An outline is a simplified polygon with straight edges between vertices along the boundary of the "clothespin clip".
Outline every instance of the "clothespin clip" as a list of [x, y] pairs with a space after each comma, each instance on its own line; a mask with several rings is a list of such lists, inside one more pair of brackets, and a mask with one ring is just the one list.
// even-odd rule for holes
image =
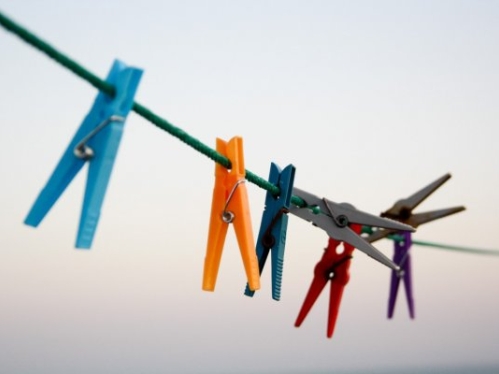
[[136, 68], [129, 67], [116, 59], [105, 81], [115, 87], [115, 95], [112, 97], [102, 92], [98, 94], [90, 111], [76, 133], [48, 181], [36, 200], [25, 220], [25, 224], [36, 227], [42, 220], [87, 161], [89, 165], [87, 182], [76, 243], [76, 248], [90, 248], [98, 222], [102, 205], [122, 135], [126, 117], [133, 106], [133, 100], [143, 71]]
[[[349, 281], [350, 277], [349, 271], [354, 247], [347, 243], [343, 242], [344, 250], [341, 252], [337, 249], [342, 242], [333, 238], [329, 238], [328, 246], [325, 251], [321, 259], [314, 268], [314, 277], [301, 309], [295, 323], [295, 327], [300, 327], [306, 317], [326, 285], [330, 280], [330, 294], [328, 316], [327, 335], [328, 339], [332, 337], [338, 315], [344, 288]], [[354, 224], [349, 227], [358, 235], [361, 230], [361, 225]]]
[[[282, 171], [275, 163], [271, 163], [269, 178], [269, 182], [279, 187], [280, 191], [279, 196], [275, 196], [269, 191], [267, 191], [265, 203], [265, 208], [262, 217], [260, 229], [256, 247], [256, 251], [258, 258], [260, 276], [262, 272], [270, 250], [272, 254], [272, 296], [274, 300], [280, 300], [280, 296], [282, 277], [285, 245], [288, 220], [287, 214], [289, 210], [294, 180], [295, 168], [293, 165], [289, 165]], [[252, 297], [254, 293], [247, 284], [244, 295]]]
[[403, 279], [410, 318], [414, 319], [415, 315], [414, 300], [413, 296], [412, 279], [411, 258], [409, 250], [410, 250], [412, 243], [411, 233], [403, 232], [405, 233], [397, 234], [401, 240], [394, 241], [394, 252], [393, 261], [398, 264], [401, 270], [397, 272], [392, 271], [390, 285], [390, 290], [388, 306], [388, 318], [392, 318], [399, 287], [401, 278]]
[[[389, 209], [379, 216], [392, 219], [412, 226], [416, 228], [423, 224], [463, 211], [465, 207], [461, 206], [420, 213], [413, 214], [413, 210], [448, 180], [452, 177], [449, 173], [443, 176], [409, 197], [398, 201]], [[388, 307], [388, 318], [392, 318], [401, 277], [404, 282], [410, 317], [414, 318], [415, 314], [414, 309], [414, 303], [412, 285], [412, 277], [410, 251], [412, 240], [410, 233], [396, 234], [399, 240], [395, 240], [393, 261], [400, 267], [400, 271], [393, 271], [391, 277], [390, 293]], [[372, 229], [370, 234], [364, 238], [370, 243], [394, 234], [396, 231], [389, 229]]]
[[395, 264], [387, 257], [350, 228], [349, 224], [357, 224], [370, 226], [387, 228], [398, 231], [415, 231], [412, 227], [393, 220], [378, 217], [358, 210], [349, 204], [339, 204], [331, 201], [325, 198], [320, 198], [308, 192], [299, 189], [295, 187], [292, 194], [302, 199], [305, 203], [305, 207], [294, 207], [290, 208], [290, 213], [310, 222], [314, 225], [326, 231], [329, 237], [347, 243], [365, 253], [376, 260], [394, 270], [399, 270], [399, 266]]
[[245, 173], [243, 149], [243, 141], [241, 137], [233, 137], [228, 143], [217, 138], [216, 150], [230, 160], [231, 166], [230, 171], [217, 163], [215, 167], [215, 183], [211, 211], [207, 248], [204, 266], [203, 283], [203, 290], [214, 291], [224, 243], [229, 223], [233, 224], [245, 269], [250, 289], [255, 290], [260, 289], [260, 280], [251, 222], [247, 191], [245, 184]]

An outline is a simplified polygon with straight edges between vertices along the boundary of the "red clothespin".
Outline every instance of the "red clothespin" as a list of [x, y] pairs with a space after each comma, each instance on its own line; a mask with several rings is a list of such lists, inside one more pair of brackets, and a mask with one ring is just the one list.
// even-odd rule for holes
[[214, 290], [226, 235], [229, 223], [233, 224], [246, 273], [249, 286], [252, 291], [260, 288], [260, 280], [258, 260], [256, 254], [249, 207], [247, 191], [245, 184], [245, 172], [243, 150], [243, 141], [241, 137], [234, 137], [228, 142], [217, 138], [216, 150], [228, 158], [232, 164], [230, 170], [217, 163], [215, 167], [215, 183], [213, 194], [209, 231], [203, 278], [203, 290], [210, 291]]
[[[328, 245], [321, 259], [317, 264], [314, 270], [314, 278], [295, 323], [295, 327], [299, 327], [302, 323], [329, 280], [331, 282], [328, 318], [327, 337], [332, 338], [344, 288], [350, 280], [349, 269], [354, 247], [343, 241], [344, 250], [339, 254], [338, 247], [343, 242], [329, 237]], [[357, 224], [351, 224], [350, 227], [355, 233], [360, 234], [362, 226]]]

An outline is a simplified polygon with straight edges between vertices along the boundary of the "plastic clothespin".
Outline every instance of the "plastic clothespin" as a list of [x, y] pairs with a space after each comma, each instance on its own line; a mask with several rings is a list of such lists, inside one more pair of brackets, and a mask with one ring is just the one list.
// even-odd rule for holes
[[402, 237], [402, 241], [394, 241], [394, 254], [393, 261], [402, 269], [398, 272], [392, 271], [388, 307], [388, 318], [392, 319], [393, 315], [397, 296], [401, 278], [404, 283], [410, 318], [414, 319], [415, 315], [413, 294], [412, 285], [412, 276], [410, 252], [409, 253], [412, 243], [411, 233], [403, 232], [405, 233], [398, 234]]
[[374, 247], [357, 233], [350, 228], [348, 224], [357, 224], [369, 226], [380, 227], [396, 230], [411, 231], [415, 231], [412, 227], [402, 223], [388, 219], [378, 217], [361, 211], [356, 209], [352, 205], [345, 203], [338, 204], [325, 198], [321, 198], [308, 192], [299, 189], [295, 187], [292, 193], [302, 199], [305, 203], [305, 207], [293, 207], [289, 209], [291, 213], [303, 219], [324, 230], [331, 238], [348, 243], [383, 264], [394, 270], [399, 270], [399, 267], [381, 252]]
[[[425, 187], [408, 197], [397, 201], [391, 208], [380, 214], [380, 216], [410, 225], [416, 228], [421, 225], [465, 210], [465, 206], [460, 206], [419, 213], [413, 213], [414, 209], [451, 178], [451, 174], [445, 174]], [[400, 233], [401, 241], [395, 240], [394, 245], [394, 254], [393, 261], [400, 267], [400, 271], [392, 271], [388, 307], [388, 318], [392, 318], [399, 285], [401, 277], [403, 278], [406, 292], [410, 317], [414, 319], [414, 303], [412, 287], [412, 277], [410, 253], [409, 251], [412, 244], [412, 238], [410, 233]], [[397, 232], [392, 229], [373, 229], [367, 228], [368, 235], [365, 240], [372, 243]]]
[[[271, 163], [269, 178], [269, 182], [279, 187], [280, 191], [279, 196], [275, 196], [269, 190], [266, 195], [265, 208], [262, 217], [260, 229], [256, 247], [256, 251], [259, 263], [259, 271], [261, 275], [270, 250], [272, 253], [272, 298], [275, 300], [280, 300], [281, 285], [288, 218], [287, 214], [290, 206], [295, 173], [295, 167], [291, 164], [282, 170], [274, 163]], [[254, 293], [247, 284], [245, 291], [245, 295], [252, 297]]]
[[76, 243], [76, 248], [90, 248], [92, 243], [100, 215], [100, 211], [108, 184], [124, 128], [125, 119], [132, 107], [135, 94], [143, 71], [139, 69], [127, 66], [116, 59], [105, 81], [115, 88], [114, 98], [102, 92], [97, 95], [92, 107], [67, 148], [47, 183], [40, 193], [25, 220], [25, 224], [36, 227], [42, 220], [87, 161], [89, 165], [87, 182]]
[[[344, 289], [350, 279], [349, 270], [353, 251], [356, 248], [343, 241], [344, 250], [339, 253], [338, 248], [342, 242], [333, 238], [329, 238], [328, 246], [325, 251], [321, 259], [317, 264], [314, 270], [314, 277], [301, 309], [295, 323], [295, 327], [300, 327], [306, 317], [326, 285], [330, 280], [330, 293], [327, 330], [327, 337], [331, 338], [333, 335]], [[351, 229], [358, 235], [361, 231], [361, 225], [350, 225]]]
[[213, 291], [215, 286], [224, 244], [229, 224], [233, 224], [241, 254], [250, 289], [255, 290], [260, 289], [260, 281], [257, 256], [255, 250], [247, 192], [244, 182], [245, 172], [243, 150], [243, 138], [234, 136], [228, 143], [218, 138], [216, 144], [216, 150], [230, 160], [231, 164], [230, 171], [217, 163], [215, 167], [215, 181], [211, 211], [208, 240], [204, 266], [203, 283], [202, 290]]
[[[391, 208], [380, 214], [380, 216], [410, 225], [416, 228], [423, 224], [466, 210], [464, 206], [460, 206], [425, 212], [419, 213], [413, 213], [413, 210], [418, 206], [448, 180], [451, 178], [451, 174], [446, 174], [407, 198], [401, 199], [394, 204]], [[371, 243], [376, 241], [396, 232], [398, 230], [388, 229], [376, 229], [364, 239]]]

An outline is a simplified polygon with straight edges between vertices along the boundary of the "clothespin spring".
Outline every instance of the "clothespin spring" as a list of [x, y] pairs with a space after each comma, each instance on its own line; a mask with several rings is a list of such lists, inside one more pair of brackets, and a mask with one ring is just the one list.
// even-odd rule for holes
[[271, 232], [273, 228], [277, 222], [282, 216], [284, 214], [289, 213], [289, 209], [283, 208], [278, 211], [278, 212], [273, 218], [265, 232], [262, 238], [262, 245], [266, 248], [272, 248], [275, 244], [275, 239]]
[[75, 146], [74, 150], [74, 154], [78, 159], [88, 160], [94, 157], [94, 152], [86, 143], [107, 125], [113, 122], [124, 122], [125, 118], [121, 116], [115, 115], [110, 116], [110, 117], [103, 121], [97, 126], [88, 134]]
[[403, 256], [399, 264], [398, 264], [400, 268], [397, 272], [396, 270], [396, 274], [398, 278], [401, 278], [405, 275], [405, 271], [403, 269], [403, 267], [409, 256], [409, 251], [407, 251]]
[[246, 182], [246, 180], [244, 179], [239, 179], [234, 185], [228, 197], [223, 210], [222, 215], [222, 220], [226, 223], [232, 223], [234, 219], [235, 215], [232, 211], [227, 210], [229, 204], [237, 187], [242, 183]]
[[344, 257], [343, 257], [332, 266], [331, 267], [327, 272], [328, 279], [333, 279], [335, 275], [335, 269], [339, 267], [339, 266], [352, 259], [353, 257], [352, 255], [348, 255]]
[[336, 225], [341, 228], [346, 227], [349, 225], [349, 221], [347, 216], [343, 215], [338, 215], [337, 217], [334, 215], [330, 206], [328, 203], [327, 199], [323, 198], [323, 200], [331, 216], [331, 217]]

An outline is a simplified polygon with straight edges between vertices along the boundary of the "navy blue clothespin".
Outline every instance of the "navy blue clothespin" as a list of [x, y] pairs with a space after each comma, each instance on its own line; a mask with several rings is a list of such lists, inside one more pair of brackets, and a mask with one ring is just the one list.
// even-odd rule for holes
[[[287, 214], [289, 209], [292, 195], [295, 171], [295, 167], [290, 164], [283, 171], [272, 161], [269, 176], [269, 182], [279, 187], [280, 191], [279, 196], [275, 196], [270, 192], [266, 193], [265, 207], [262, 218], [259, 234], [257, 241], [256, 250], [259, 262], [259, 270], [261, 275], [270, 250], [272, 253], [272, 298], [275, 300], [280, 300], [280, 296], [285, 246], [288, 218]], [[247, 285], [245, 291], [245, 295], [251, 297], [255, 294]]]
[[143, 71], [137, 68], [127, 67], [124, 63], [115, 60], [106, 81], [116, 89], [113, 97], [101, 92], [97, 96], [91, 109], [73, 138], [47, 183], [39, 195], [25, 220], [25, 224], [36, 227], [42, 220], [87, 161], [89, 165], [87, 182], [76, 243], [76, 248], [90, 248], [100, 215], [100, 211], [108, 184], [124, 128], [125, 119], [132, 108], [135, 94]]

